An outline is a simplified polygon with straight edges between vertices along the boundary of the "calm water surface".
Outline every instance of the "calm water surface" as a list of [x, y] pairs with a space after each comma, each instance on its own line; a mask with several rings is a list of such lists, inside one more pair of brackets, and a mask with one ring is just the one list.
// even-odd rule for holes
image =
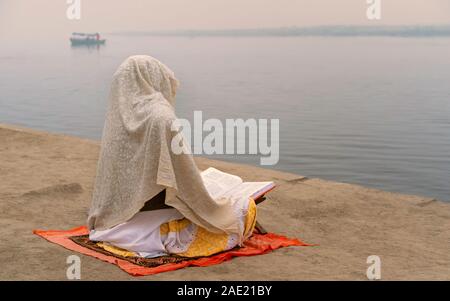
[[[203, 118], [280, 118], [280, 162], [274, 168], [308, 176], [358, 184], [388, 190], [434, 197], [450, 201], [450, 38], [380, 38], [260, 37], [256, 38], [208, 37], [197, 38], [179, 37], [128, 37], [111, 35], [103, 48], [71, 48], [66, 39], [48, 41], [40, 43], [0, 43], [0, 122], [16, 124], [46, 130], [100, 140], [111, 76], [120, 62], [131, 54], [149, 54], [160, 59], [175, 71], [182, 84], [177, 99], [177, 112], [180, 117], [192, 119], [194, 110], [203, 110]], [[219, 156], [218, 158], [257, 165], [260, 157], [242, 156]]]

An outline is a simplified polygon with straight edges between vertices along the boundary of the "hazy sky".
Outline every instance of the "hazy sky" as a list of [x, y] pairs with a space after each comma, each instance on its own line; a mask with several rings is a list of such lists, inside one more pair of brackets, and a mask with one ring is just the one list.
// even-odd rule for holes
[[67, 0], [0, 0], [0, 33], [21, 36], [58, 35], [76, 31], [94, 31], [107, 32], [123, 30], [160, 30], [183, 29], [221, 29], [319, 25], [338, 24], [450, 24], [450, 0], [382, 0], [382, 21], [367, 21], [366, 16], [367, 0], [125, 0], [82, 0], [81, 21], [69, 21], [66, 17]]

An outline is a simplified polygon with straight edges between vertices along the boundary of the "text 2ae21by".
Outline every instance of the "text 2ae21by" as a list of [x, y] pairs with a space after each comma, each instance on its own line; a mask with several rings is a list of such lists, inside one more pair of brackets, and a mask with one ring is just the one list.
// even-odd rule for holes
[[215, 289], [204, 287], [189, 287], [187, 284], [182, 287], [178, 288], [177, 295], [182, 296], [202, 296], [206, 298], [212, 295], [233, 296], [269, 296], [272, 288], [272, 286], [254, 285], [256, 286], [237, 285], [233, 285], [229, 286], [223, 285], [219, 289]]

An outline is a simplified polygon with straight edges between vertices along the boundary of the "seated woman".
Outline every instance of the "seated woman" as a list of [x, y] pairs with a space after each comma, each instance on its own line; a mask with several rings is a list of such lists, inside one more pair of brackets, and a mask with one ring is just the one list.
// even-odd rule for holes
[[[232, 248], [243, 243], [252, 233], [256, 222], [256, 206], [253, 200], [244, 198], [234, 201], [225, 198], [213, 200], [206, 189], [199, 171], [189, 150], [176, 155], [172, 150], [173, 137], [180, 137], [178, 131], [173, 129], [173, 124], [176, 119], [174, 110], [175, 98], [178, 82], [171, 70], [159, 61], [149, 56], [132, 56], [123, 62], [113, 76], [110, 98], [105, 122], [92, 202], [88, 219], [91, 240], [96, 241], [107, 250], [121, 251], [128, 256], [153, 257], [172, 254], [188, 257], [206, 256]], [[181, 140], [181, 147], [187, 148], [187, 144]]]

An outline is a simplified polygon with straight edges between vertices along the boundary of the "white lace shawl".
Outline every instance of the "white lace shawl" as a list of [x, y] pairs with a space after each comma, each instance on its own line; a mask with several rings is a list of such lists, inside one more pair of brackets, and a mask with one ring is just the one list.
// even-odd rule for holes
[[178, 82], [171, 70], [159, 61], [149, 56], [132, 56], [124, 61], [115, 73], [113, 78], [97, 170], [91, 207], [88, 219], [89, 229], [104, 230], [129, 220], [143, 207], [144, 203], [166, 188], [166, 204], [178, 209], [184, 216], [196, 224], [212, 232], [224, 232], [238, 234], [241, 238], [243, 230], [239, 224], [240, 217], [234, 213], [230, 199], [213, 200], [209, 195], [205, 188], [198, 169], [191, 154], [175, 155], [171, 150], [171, 139], [178, 133], [171, 130], [172, 123], [176, 118], [173, 106]]

